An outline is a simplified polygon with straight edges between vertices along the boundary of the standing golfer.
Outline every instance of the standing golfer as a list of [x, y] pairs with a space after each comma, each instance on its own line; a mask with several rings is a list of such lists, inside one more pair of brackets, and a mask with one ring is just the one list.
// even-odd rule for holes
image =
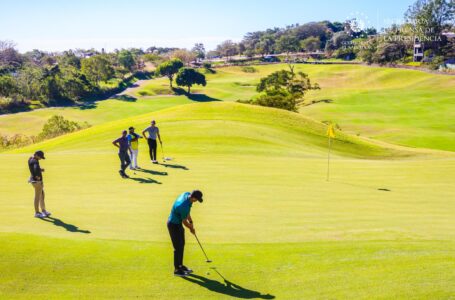
[[[159, 129], [156, 125], [156, 124], [155, 120], [152, 120], [151, 124], [152, 125], [142, 131], [142, 135], [147, 139], [149, 147], [150, 158], [154, 164], [158, 163], [157, 158], [157, 144], [156, 140], [158, 136], [158, 138], [160, 143], [162, 144], [162, 141], [160, 136]], [[148, 138], [145, 134], [145, 132], [148, 132]]]
[[[34, 187], [35, 193], [34, 201], [35, 215], [36, 218], [43, 218], [47, 217], [52, 214], [46, 210], [45, 205], [45, 194], [43, 186], [43, 179], [42, 174], [45, 170], [40, 167], [39, 160], [45, 159], [43, 151], [36, 151], [33, 156], [28, 159], [28, 164], [31, 175], [29, 181], [32, 185]], [[39, 207], [41, 207], [41, 211], [40, 213]]]
[[191, 233], [195, 234], [195, 230], [192, 219], [190, 215], [190, 211], [193, 203], [197, 201], [203, 203], [202, 192], [198, 190], [194, 190], [193, 192], [185, 192], [178, 197], [173, 205], [170, 215], [168, 219], [167, 225], [174, 249], [174, 276], [184, 276], [194, 272], [183, 265], [183, 260], [185, 240], [184, 229], [182, 224], [186, 226], [190, 231]]
[[125, 172], [126, 168], [130, 165], [131, 162], [130, 157], [128, 152], [131, 152], [131, 150], [127, 136], [127, 132], [128, 131], [124, 130], [121, 137], [112, 142], [114, 146], [118, 147], [119, 149], [118, 155], [120, 160], [120, 168], [119, 172], [122, 178], [129, 178], [129, 177]]
[[138, 151], [138, 147], [139, 141], [138, 143], [139, 138], [143, 138], [139, 134], [135, 133], [135, 128], [133, 127], [129, 127], [129, 129], [128, 140], [130, 145], [131, 151], [131, 159], [130, 170], [134, 170], [139, 168], [137, 163]]

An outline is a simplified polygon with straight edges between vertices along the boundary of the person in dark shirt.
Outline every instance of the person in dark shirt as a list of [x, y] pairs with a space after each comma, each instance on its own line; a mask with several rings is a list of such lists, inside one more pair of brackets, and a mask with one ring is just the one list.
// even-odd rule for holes
[[114, 146], [118, 147], [119, 149], [118, 155], [120, 160], [120, 170], [119, 172], [122, 178], [129, 178], [129, 177], [125, 172], [126, 168], [130, 165], [131, 162], [129, 152], [131, 153], [131, 150], [128, 138], [127, 137], [127, 132], [128, 131], [124, 130], [121, 137], [117, 139], [112, 142]]
[[[47, 217], [52, 214], [46, 210], [45, 205], [45, 194], [43, 186], [43, 179], [42, 174], [45, 170], [40, 167], [39, 160], [45, 159], [43, 151], [36, 151], [33, 156], [28, 159], [28, 165], [31, 175], [29, 181], [34, 188], [35, 192], [34, 202], [35, 212], [35, 218], [43, 218]], [[39, 208], [41, 207], [41, 213]]]

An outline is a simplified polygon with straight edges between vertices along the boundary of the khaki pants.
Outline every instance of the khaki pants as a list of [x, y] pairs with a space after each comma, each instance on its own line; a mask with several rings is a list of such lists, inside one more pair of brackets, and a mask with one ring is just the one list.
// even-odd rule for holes
[[40, 212], [39, 207], [41, 207], [41, 211], [45, 211], [45, 201], [44, 203], [45, 194], [42, 181], [38, 181], [36, 182], [32, 182], [35, 192], [34, 202], [35, 212]]

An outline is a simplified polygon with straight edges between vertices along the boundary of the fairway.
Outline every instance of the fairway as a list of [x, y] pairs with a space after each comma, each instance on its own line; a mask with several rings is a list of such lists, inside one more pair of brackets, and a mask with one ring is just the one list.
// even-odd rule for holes
[[[0, 154], [0, 177], [9, 179], [0, 183], [0, 218], [2, 259], [0, 263], [0, 294], [13, 298], [61, 299], [68, 298], [97, 298], [226, 299], [230, 298], [261, 299], [354, 298], [358, 299], [385, 298], [411, 299], [450, 298], [455, 295], [455, 243], [454, 194], [455, 156], [452, 152], [406, 148], [339, 132], [334, 142], [331, 181], [326, 181], [326, 125], [299, 114], [273, 109], [221, 101], [198, 103], [179, 96], [182, 105], [174, 106], [160, 99], [166, 109], [149, 107], [152, 112], [128, 112], [127, 107], [156, 100], [149, 97], [131, 104], [109, 99], [105, 104], [125, 108], [125, 115], [108, 116], [103, 103], [89, 112], [63, 109], [80, 117], [99, 112], [107, 118], [93, 127], [34, 145]], [[213, 263], [208, 265], [194, 238], [188, 231], [185, 262], [194, 269], [197, 277], [177, 278], [172, 275], [172, 249], [165, 224], [173, 201], [179, 193], [195, 188], [204, 190], [204, 203], [193, 205], [192, 214], [199, 237]], [[139, 164], [143, 169], [125, 180], [118, 176], [118, 157], [111, 141], [131, 124], [140, 130], [148, 125], [151, 119], [157, 119], [163, 138], [166, 154], [174, 159], [156, 166], [147, 160], [147, 144], [141, 140]], [[26, 182], [28, 175], [26, 159], [37, 148], [44, 150], [48, 159], [41, 163], [45, 170], [46, 203], [55, 218], [45, 221], [32, 218], [32, 189]]]
[[348, 1], [341, 4], [330, 0], [269, 2], [260, 0], [220, 2], [212, 1], [41, 1], [9, 1], [0, 12], [0, 300], [133, 299], [181, 300], [279, 299], [291, 300], [455, 300], [455, 0]]

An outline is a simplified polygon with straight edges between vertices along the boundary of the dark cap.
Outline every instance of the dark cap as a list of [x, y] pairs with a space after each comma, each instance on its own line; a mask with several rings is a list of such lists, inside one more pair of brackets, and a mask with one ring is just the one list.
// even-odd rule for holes
[[135, 128], [131, 126], [130, 128], [129, 126], [129, 130], [131, 130], [135, 129]]
[[195, 198], [200, 202], [202, 203], [203, 201], [203, 195], [201, 191], [199, 190], [193, 190], [190, 196], [191, 197]]
[[44, 152], [40, 150], [39, 150], [35, 152], [34, 155], [39, 157], [43, 159], [45, 159]]

